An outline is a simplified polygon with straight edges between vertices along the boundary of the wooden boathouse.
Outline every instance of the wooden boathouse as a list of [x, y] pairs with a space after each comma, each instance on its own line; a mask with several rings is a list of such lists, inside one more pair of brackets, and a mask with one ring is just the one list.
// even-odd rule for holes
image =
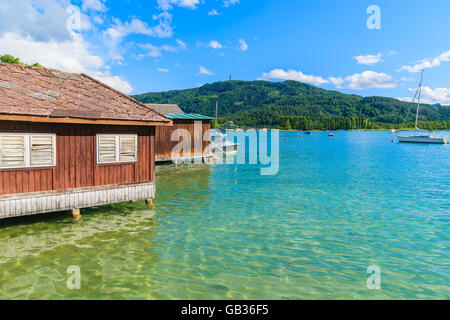
[[70, 210], [76, 215], [83, 208], [127, 201], [152, 199], [155, 194], [155, 129], [173, 125], [170, 119], [122, 93], [84, 74], [67, 73], [56, 70], [0, 63], [0, 219], [4, 218], [59, 211]]
[[[161, 162], [176, 161], [177, 159], [194, 158], [201, 158], [211, 156], [207, 148], [210, 144], [209, 137], [209, 131], [211, 127], [211, 122], [214, 118], [198, 114], [192, 114], [184, 113], [178, 105], [172, 104], [147, 104], [148, 107], [153, 110], [164, 115], [173, 121], [173, 126], [169, 127], [156, 127], [156, 162]], [[185, 139], [191, 139], [191, 151], [189, 156], [183, 155], [181, 152], [174, 157], [171, 152], [180, 141], [172, 141], [172, 134], [179, 129], [184, 129], [187, 135], [182, 137]]]

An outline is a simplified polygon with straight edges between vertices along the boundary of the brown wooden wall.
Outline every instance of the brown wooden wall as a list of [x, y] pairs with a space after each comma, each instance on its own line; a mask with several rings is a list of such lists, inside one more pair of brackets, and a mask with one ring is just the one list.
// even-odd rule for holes
[[[197, 136], [194, 135], [194, 120], [179, 120], [173, 119], [173, 127], [157, 127], [156, 130], [155, 142], [156, 154], [156, 158], [162, 159], [166, 159], [171, 157], [172, 149], [182, 141], [171, 141], [172, 134], [175, 130], [179, 129], [183, 129], [187, 130], [190, 134], [191, 138], [191, 156], [198, 156], [202, 155], [205, 148], [209, 145], [209, 141], [203, 141], [203, 136], [210, 128], [210, 120], [202, 120], [202, 130], [201, 134], [197, 132]], [[194, 146], [196, 139], [199, 143], [201, 140], [202, 149], [202, 153], [198, 154], [195, 149]], [[187, 139], [187, 137], [183, 137], [183, 139]]]
[[[0, 121], [0, 132], [45, 133], [56, 133], [56, 167], [12, 169], [0, 169], [0, 194], [10, 194], [75, 188], [115, 184], [143, 182], [154, 181], [154, 143], [155, 127], [111, 126], [78, 125], [60, 124], [48, 124]], [[129, 133], [138, 134], [138, 161], [133, 163], [109, 164], [97, 164], [96, 153], [96, 137], [97, 133]]]

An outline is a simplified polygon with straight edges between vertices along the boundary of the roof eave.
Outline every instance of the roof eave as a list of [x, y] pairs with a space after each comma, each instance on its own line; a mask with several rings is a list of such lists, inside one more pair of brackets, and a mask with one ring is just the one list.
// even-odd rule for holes
[[118, 125], [141, 126], [173, 126], [173, 122], [171, 119], [165, 118], [169, 121], [137, 121], [131, 120], [91, 119], [73, 118], [71, 117], [55, 118], [43, 116], [17, 115], [4, 114], [0, 114], [0, 120], [7, 121], [19, 121], [41, 123], [49, 123], [72, 124], [82, 124], [105, 125]]

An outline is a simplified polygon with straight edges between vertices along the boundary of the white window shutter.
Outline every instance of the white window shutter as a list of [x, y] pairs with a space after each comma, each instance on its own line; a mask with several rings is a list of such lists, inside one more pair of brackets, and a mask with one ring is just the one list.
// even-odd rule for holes
[[53, 135], [30, 135], [30, 166], [53, 166], [55, 163], [55, 143]]
[[0, 135], [0, 167], [7, 168], [22, 167], [26, 166], [26, 161], [25, 135]]
[[133, 135], [121, 135], [120, 137], [119, 135], [120, 143], [120, 161], [123, 162], [133, 162], [137, 160], [137, 136]]
[[99, 135], [98, 138], [98, 147], [97, 145], [98, 153], [98, 163], [113, 163], [118, 161], [116, 152], [117, 146], [116, 136], [112, 135]]

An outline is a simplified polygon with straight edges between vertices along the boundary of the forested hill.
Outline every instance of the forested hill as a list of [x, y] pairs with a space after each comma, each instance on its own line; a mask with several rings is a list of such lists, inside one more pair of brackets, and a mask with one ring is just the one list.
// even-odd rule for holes
[[[371, 122], [390, 123], [400, 123], [413, 121], [415, 117], [416, 106], [410, 103], [402, 102], [393, 98], [377, 97], [366, 97], [344, 94], [335, 91], [331, 91], [295, 81], [274, 82], [262, 81], [228, 81], [208, 84], [198, 88], [154, 93], [147, 93], [133, 96], [138, 100], [144, 103], [177, 103], [186, 113], [199, 113], [210, 116], [215, 116], [216, 101], [219, 100], [219, 119], [230, 121], [242, 126], [259, 127], [263, 126], [272, 127], [279, 126], [281, 117], [305, 116], [314, 119], [329, 117], [358, 117], [367, 119]], [[421, 114], [421, 121], [450, 121], [450, 107], [424, 105]]]

